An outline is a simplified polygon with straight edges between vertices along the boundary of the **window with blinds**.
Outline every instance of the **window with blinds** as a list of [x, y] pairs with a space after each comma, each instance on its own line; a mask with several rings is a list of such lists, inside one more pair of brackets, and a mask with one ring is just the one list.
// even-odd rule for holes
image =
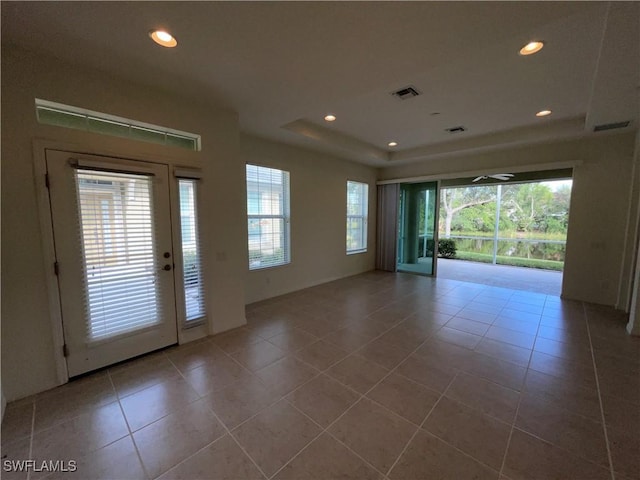
[[368, 211], [368, 185], [361, 182], [347, 181], [347, 205], [346, 228], [346, 250], [348, 254], [366, 252], [367, 250], [367, 233]]
[[87, 343], [96, 342], [154, 326], [159, 323], [161, 319], [156, 280], [159, 269], [155, 252], [155, 237], [152, 198], [152, 177], [146, 175], [118, 173], [77, 169], [76, 182], [80, 221], [80, 239], [83, 252], [83, 264], [85, 276], [85, 301], [87, 312]]
[[290, 233], [289, 200], [289, 172], [276, 169], [252, 165], [246, 165], [247, 193], [248, 231], [249, 270], [271, 267], [290, 263], [290, 246], [289, 237]]
[[204, 290], [197, 216], [197, 188], [198, 184], [196, 179], [178, 178], [180, 210], [181, 243], [183, 262], [183, 282], [185, 305], [185, 319], [188, 326], [198, 323], [205, 318]]

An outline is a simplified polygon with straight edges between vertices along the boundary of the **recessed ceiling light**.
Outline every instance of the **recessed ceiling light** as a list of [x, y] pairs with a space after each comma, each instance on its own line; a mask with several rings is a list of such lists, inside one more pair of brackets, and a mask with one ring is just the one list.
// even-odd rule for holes
[[549, 115], [553, 112], [550, 110], [542, 110], [534, 114], [538, 117], [544, 117]]
[[389, 148], [390, 147], [394, 147], [398, 145], [398, 143], [394, 141], [392, 141], [388, 143]]
[[332, 122], [336, 120], [336, 116], [332, 114], [329, 114], [324, 117], [324, 120], [328, 122]]
[[531, 41], [524, 46], [520, 49], [519, 54], [524, 56], [531, 55], [538, 52], [539, 51], [544, 47], [544, 42], [540, 41]]
[[164, 30], [156, 30], [149, 32], [149, 35], [154, 42], [164, 47], [171, 48], [177, 46], [177, 42], [176, 38], [171, 35], [171, 34]]

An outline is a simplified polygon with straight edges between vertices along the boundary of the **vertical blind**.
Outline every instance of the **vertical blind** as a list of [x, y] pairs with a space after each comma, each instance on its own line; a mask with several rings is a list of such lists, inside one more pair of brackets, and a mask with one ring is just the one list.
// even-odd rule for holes
[[246, 165], [247, 193], [248, 233], [249, 269], [256, 269], [270, 267], [289, 263], [290, 259], [289, 234], [289, 172], [280, 170], [252, 165]]
[[348, 253], [364, 252], [367, 248], [367, 232], [368, 210], [368, 185], [361, 182], [347, 181], [347, 206], [346, 229], [346, 248]]
[[152, 326], [160, 322], [161, 316], [158, 294], [157, 276], [159, 272], [155, 244], [155, 233], [153, 213], [152, 176], [77, 169], [76, 182], [80, 222], [80, 238], [83, 255], [83, 264], [85, 277], [86, 333], [88, 343], [110, 338]]
[[178, 181], [179, 189], [181, 242], [183, 261], [183, 283], [185, 303], [185, 317], [187, 324], [194, 323], [204, 318], [205, 312], [202, 267], [197, 215], [197, 180], [180, 178]]

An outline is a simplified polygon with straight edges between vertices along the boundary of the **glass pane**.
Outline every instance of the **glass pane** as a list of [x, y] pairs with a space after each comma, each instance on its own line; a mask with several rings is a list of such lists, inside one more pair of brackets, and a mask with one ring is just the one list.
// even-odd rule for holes
[[246, 170], [247, 180], [248, 243], [249, 257], [249, 269], [263, 268], [288, 263], [290, 257], [288, 240], [289, 184], [289, 173], [281, 170], [247, 164]]
[[179, 179], [181, 234], [181, 242], [183, 258], [183, 282], [185, 301], [185, 317], [187, 322], [200, 319], [205, 315], [202, 275], [198, 231], [196, 203], [196, 180], [188, 179]]
[[404, 184], [400, 186], [401, 195], [399, 221], [398, 250], [398, 271], [417, 273], [425, 275], [432, 275], [434, 270], [434, 256], [436, 220], [435, 216], [436, 208], [437, 182], [416, 184]]
[[156, 280], [158, 269], [155, 252], [154, 225], [152, 211], [152, 180], [149, 176], [78, 170], [76, 174], [86, 289], [86, 307], [88, 311], [87, 341], [100, 340], [155, 325], [160, 319]]
[[285, 230], [285, 221], [281, 218], [270, 219], [262, 218], [249, 218], [248, 222], [249, 234], [249, 262], [250, 268], [262, 268], [287, 263], [288, 259]]

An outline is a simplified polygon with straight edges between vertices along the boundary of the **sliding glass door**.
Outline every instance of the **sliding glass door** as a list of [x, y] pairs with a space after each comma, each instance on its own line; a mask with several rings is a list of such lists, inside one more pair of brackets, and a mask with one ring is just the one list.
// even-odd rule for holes
[[427, 275], [435, 275], [435, 269], [437, 214], [438, 203], [437, 198], [437, 182], [400, 184], [400, 206], [398, 218], [399, 222], [398, 229], [398, 248], [397, 271]]

